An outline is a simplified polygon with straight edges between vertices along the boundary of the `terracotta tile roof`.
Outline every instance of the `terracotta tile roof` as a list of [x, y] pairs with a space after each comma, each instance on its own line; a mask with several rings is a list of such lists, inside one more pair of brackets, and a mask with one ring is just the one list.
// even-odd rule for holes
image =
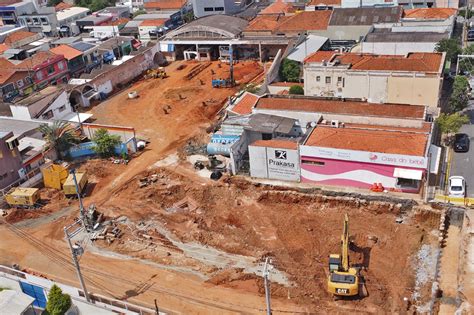
[[250, 22], [245, 30], [246, 31], [272, 31], [272, 32], [276, 29], [278, 25], [289, 18], [288, 16], [272, 15], [259, 15], [251, 21]]
[[308, 4], [310, 5], [319, 6], [327, 5], [325, 6], [340, 6], [341, 4], [341, 0], [311, 0], [312, 1]]
[[457, 10], [453, 8], [418, 8], [414, 9], [404, 10], [404, 18], [425, 19], [447, 19], [452, 16], [456, 14]]
[[73, 7], [73, 5], [65, 3], [66, 2], [61, 2], [59, 3], [55, 6], [55, 10], [58, 11], [64, 10], [69, 8]]
[[16, 71], [11, 69], [8, 69], [0, 68], [0, 84], [4, 84]]
[[283, 32], [288, 31], [302, 31], [321, 30], [325, 30], [327, 29], [332, 12], [332, 10], [317, 10], [315, 11], [305, 11], [291, 16], [287, 19], [279, 24], [275, 30]]
[[419, 156], [424, 156], [429, 136], [427, 132], [420, 132], [393, 130], [387, 126], [378, 126], [378, 129], [370, 128], [360, 128], [352, 127], [336, 128], [318, 125], [313, 131], [306, 141], [305, 145], [329, 148], [352, 150], [395, 154]]
[[291, 3], [285, 2], [282, 0], [277, 0], [267, 7], [258, 13], [261, 15], [265, 15], [282, 14], [295, 12], [295, 9]]
[[139, 25], [142, 26], [163, 26], [167, 20], [168, 19], [147, 19], [149, 20], [145, 20]]
[[274, 139], [270, 140], [258, 140], [249, 145], [253, 146], [266, 147], [276, 148], [287, 149], [291, 149], [296, 150], [298, 147], [298, 143], [294, 141], [289, 140], [277, 139]]
[[245, 94], [236, 105], [232, 108], [232, 112], [242, 115], [244, 115], [251, 114], [254, 106], [257, 102], [259, 98], [258, 96], [250, 93], [245, 93]]
[[57, 57], [57, 55], [49, 51], [39, 51], [31, 57], [24, 60], [19, 64], [16, 65], [16, 68], [21, 69], [30, 69], [36, 66], [41, 64], [47, 60], [50, 59]]
[[346, 101], [321, 98], [309, 97], [299, 97], [294, 96], [290, 97], [260, 97], [255, 108], [260, 109], [296, 111], [314, 112], [323, 114], [328, 113], [352, 115], [365, 116], [392, 117], [393, 118], [424, 119], [425, 113], [425, 107], [420, 105], [386, 104], [377, 104], [359, 101], [344, 100]]
[[305, 63], [320, 63], [324, 60], [331, 62], [338, 60], [341, 65], [350, 65], [350, 69], [357, 70], [405, 71], [428, 72], [439, 72], [444, 59], [442, 53], [410, 53], [405, 56], [399, 55], [387, 55], [365, 54], [332, 52], [332, 54], [327, 52], [319, 51], [305, 58]]
[[66, 60], [71, 60], [77, 57], [82, 55], [82, 52], [78, 50], [67, 45], [60, 45], [56, 47], [51, 49], [50, 48], [50, 52], [57, 55], [63, 55]]
[[4, 52], [10, 48], [11, 47], [5, 44], [0, 44], [0, 54]]
[[115, 20], [104, 23], [103, 25], [112, 26], [113, 26], [123, 25], [127, 23], [132, 19], [122, 17]]
[[16, 69], [16, 68], [15, 64], [12, 63], [8, 60], [4, 58], [0, 58], [0, 69]]
[[187, 1], [183, 0], [152, 0], [154, 1], [149, 1], [144, 3], [144, 8], [149, 9], [159, 9], [163, 10], [170, 9], [179, 9], [183, 7]]
[[38, 35], [35, 33], [20, 30], [13, 33], [12, 33], [5, 38], [4, 43], [4, 44], [9, 45], [10, 45], [18, 41], [34, 36]]
[[305, 58], [304, 62], [313, 62], [318, 63], [331, 60], [331, 59], [336, 52], [334, 51], [318, 51], [314, 53]]

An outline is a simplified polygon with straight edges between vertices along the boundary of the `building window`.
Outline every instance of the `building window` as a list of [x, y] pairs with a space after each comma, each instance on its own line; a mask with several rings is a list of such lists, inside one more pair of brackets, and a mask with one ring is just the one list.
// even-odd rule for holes
[[49, 24], [48, 20], [44, 17], [41, 17], [40, 19], [42, 24], [44, 25], [48, 25]]
[[306, 160], [302, 159], [302, 164], [313, 165], [320, 166], [324, 166], [325, 164], [325, 162], [319, 161]]
[[206, 12], [210, 12], [214, 11], [214, 8], [212, 7], [205, 7], [204, 10]]
[[14, 83], [11, 83], [7, 85], [2, 88], [3, 94], [7, 94], [14, 91], [15, 89], [14, 85], [12, 84]]
[[272, 138], [272, 134], [268, 133], [262, 133], [262, 140], [271, 140]]
[[321, 77], [320, 76], [316, 76], [316, 82], [320, 82]]
[[36, 25], [40, 25], [40, 20], [37, 18], [33, 18], [33, 23]]
[[24, 84], [23, 80], [18, 80], [17, 83], [18, 88], [22, 88], [24, 85]]
[[27, 24], [32, 24], [32, 22], [31, 18], [26, 17], [28, 18], [24, 19], [26, 20]]
[[343, 77], [342, 79], [342, 77], [338, 77], [337, 80], [338, 84], [341, 84], [342, 82]]
[[331, 77], [327, 77], [329, 76], [325, 77], [325, 80], [326, 84], [330, 84], [331, 82]]
[[48, 74], [49, 75], [55, 72], [54, 66], [52, 65], [50, 65], [47, 70]]
[[43, 73], [44, 72], [40, 71], [36, 73], [36, 76], [38, 80], [42, 80], [43, 78]]
[[66, 105], [62, 105], [64, 106], [60, 106], [58, 109], [59, 112], [63, 112], [66, 108]]
[[42, 118], [45, 119], [50, 119], [54, 116], [52, 110], [50, 110], [48, 111], [42, 115]]
[[418, 180], [411, 179], [397, 178], [396, 187], [401, 188], [418, 189], [419, 187], [420, 181]]
[[31, 77], [27, 77], [23, 80], [25, 80], [26, 84], [30, 85], [30, 84], [34, 83], [33, 82]]
[[217, 11], [224, 11], [224, 7], [215, 7], [214, 10]]
[[58, 67], [60, 70], [64, 70], [64, 64], [62, 61], [58, 63]]

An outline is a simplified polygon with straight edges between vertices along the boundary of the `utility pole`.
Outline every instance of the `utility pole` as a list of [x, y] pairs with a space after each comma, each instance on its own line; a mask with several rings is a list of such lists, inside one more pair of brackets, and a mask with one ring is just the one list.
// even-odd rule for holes
[[71, 169], [70, 172], [71, 175], [72, 173], [74, 183], [75, 185], [76, 193], [78, 198], [80, 209], [80, 219], [84, 227], [86, 228], [85, 215], [84, 207], [83, 206], [82, 199], [80, 194], [78, 185], [75, 172], [75, 169]]
[[265, 294], [267, 311], [267, 315], [272, 315], [271, 306], [270, 294], [269, 279], [268, 280], [269, 274], [269, 269], [271, 269], [273, 267], [270, 265], [271, 261], [267, 256], [265, 263], [263, 273], [264, 282], [265, 290]]
[[68, 226], [64, 227], [64, 231], [72, 256], [73, 261], [75, 266], [78, 277], [87, 302], [91, 302], [89, 295], [84, 282], [77, 257], [83, 254], [84, 250], [83, 247], [78, 244], [72, 244], [71, 239], [74, 235], [78, 233], [82, 228], [83, 227], [80, 227], [73, 232], [74, 233], [69, 234], [68, 229], [72, 228], [78, 222], [76, 221], [75, 223]]
[[155, 310], [155, 314], [158, 315], [159, 315], [159, 309], [157, 303], [157, 299], [154, 299]]

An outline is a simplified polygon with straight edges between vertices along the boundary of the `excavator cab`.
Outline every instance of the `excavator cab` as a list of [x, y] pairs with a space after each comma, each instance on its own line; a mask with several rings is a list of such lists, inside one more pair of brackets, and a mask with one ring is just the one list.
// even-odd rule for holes
[[346, 213], [344, 222], [343, 233], [341, 237], [341, 254], [330, 254], [329, 261], [328, 292], [336, 296], [355, 296], [359, 294], [359, 279], [358, 270], [349, 266], [349, 232], [348, 228], [349, 224], [349, 220]]

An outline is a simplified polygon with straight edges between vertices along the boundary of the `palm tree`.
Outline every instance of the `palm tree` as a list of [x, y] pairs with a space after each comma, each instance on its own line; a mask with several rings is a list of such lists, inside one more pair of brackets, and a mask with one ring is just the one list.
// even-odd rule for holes
[[74, 133], [74, 129], [68, 122], [62, 121], [54, 121], [52, 125], [47, 124], [43, 124], [37, 129], [42, 133], [44, 138], [48, 143], [50, 148], [54, 148], [56, 152], [59, 160], [63, 158], [62, 153], [71, 147], [75, 143], [79, 142], [78, 136]]

